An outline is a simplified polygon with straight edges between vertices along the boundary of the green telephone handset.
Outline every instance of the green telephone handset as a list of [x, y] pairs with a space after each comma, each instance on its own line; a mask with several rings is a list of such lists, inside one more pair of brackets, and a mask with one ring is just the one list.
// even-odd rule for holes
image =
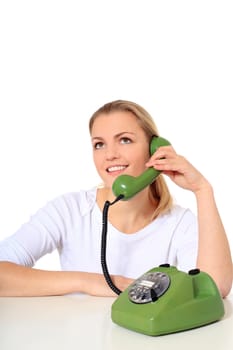
[[[122, 200], [127, 200], [129, 199], [149, 185], [153, 182], [160, 173], [160, 171], [155, 169], [152, 167], [145, 170], [139, 177], [135, 177], [128, 175], [120, 175], [114, 182], [112, 188], [114, 194], [117, 197], [121, 195], [123, 196]], [[154, 136], [150, 144], [150, 154], [152, 155], [159, 147], [164, 146], [170, 145], [170, 142], [164, 138], [160, 137]]]

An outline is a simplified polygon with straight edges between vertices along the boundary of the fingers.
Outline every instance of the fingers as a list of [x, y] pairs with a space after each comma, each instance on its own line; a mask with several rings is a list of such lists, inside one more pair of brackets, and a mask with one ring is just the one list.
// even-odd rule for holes
[[154, 167], [159, 170], [177, 170], [177, 164], [178, 166], [180, 156], [178, 156], [172, 146], [163, 146], [165, 147], [161, 147], [154, 153], [146, 164], [147, 167]]
[[182, 188], [190, 190], [196, 192], [206, 184], [206, 180], [200, 172], [184, 157], [176, 153], [172, 146], [162, 146], [154, 153], [146, 164], [147, 167], [153, 167], [169, 177], [172, 181]]
[[124, 290], [134, 281], [133, 279], [121, 276], [112, 276], [114, 282], [119, 288], [119, 289], [123, 291]]

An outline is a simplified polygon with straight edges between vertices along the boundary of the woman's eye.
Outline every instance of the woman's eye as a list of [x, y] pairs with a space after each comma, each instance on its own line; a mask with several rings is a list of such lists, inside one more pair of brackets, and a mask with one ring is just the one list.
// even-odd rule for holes
[[129, 138], [124, 137], [122, 138], [121, 138], [120, 142], [124, 144], [128, 144], [132, 142]]
[[94, 149], [99, 149], [103, 148], [104, 145], [103, 142], [98, 142], [94, 144]]

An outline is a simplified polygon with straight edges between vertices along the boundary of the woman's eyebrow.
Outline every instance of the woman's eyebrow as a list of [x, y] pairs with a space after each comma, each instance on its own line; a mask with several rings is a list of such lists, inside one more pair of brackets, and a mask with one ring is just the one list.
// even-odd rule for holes
[[125, 134], [135, 135], [136, 134], [130, 131], [125, 131], [123, 132], [122, 132], [118, 134], [115, 135], [115, 137], [119, 137]]
[[103, 140], [103, 137], [100, 137], [96, 136], [91, 138], [92, 141], [99, 140]]
[[[125, 132], [116, 133], [118, 134], [114, 135], [114, 138], [117, 138], [121, 137], [121, 136], [126, 134], [135, 135], [135, 133], [128, 131], [123, 131]], [[99, 136], [96, 136], [92, 137], [93, 142], [95, 140], [104, 140], [104, 137]]]

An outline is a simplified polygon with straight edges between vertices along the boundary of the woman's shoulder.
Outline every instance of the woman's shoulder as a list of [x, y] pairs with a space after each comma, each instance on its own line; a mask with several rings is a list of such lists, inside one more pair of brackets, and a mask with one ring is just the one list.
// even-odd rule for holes
[[178, 204], [174, 204], [171, 210], [171, 214], [176, 215], [181, 215], [185, 213], [193, 213], [191, 214], [195, 215], [193, 211], [189, 208], [188, 207], [184, 207]]
[[91, 211], [95, 204], [96, 200], [96, 193], [97, 189], [98, 188], [94, 187], [89, 189], [70, 192], [65, 193], [58, 196], [48, 202], [47, 205], [49, 207], [55, 207], [57, 211], [62, 211], [77, 212], [77, 211], [83, 216]]
[[172, 208], [161, 216], [161, 219], [164, 220], [169, 220], [175, 222], [186, 221], [190, 222], [192, 221], [196, 221], [196, 215], [191, 209], [187, 207], [183, 207], [177, 204], [174, 204]]

